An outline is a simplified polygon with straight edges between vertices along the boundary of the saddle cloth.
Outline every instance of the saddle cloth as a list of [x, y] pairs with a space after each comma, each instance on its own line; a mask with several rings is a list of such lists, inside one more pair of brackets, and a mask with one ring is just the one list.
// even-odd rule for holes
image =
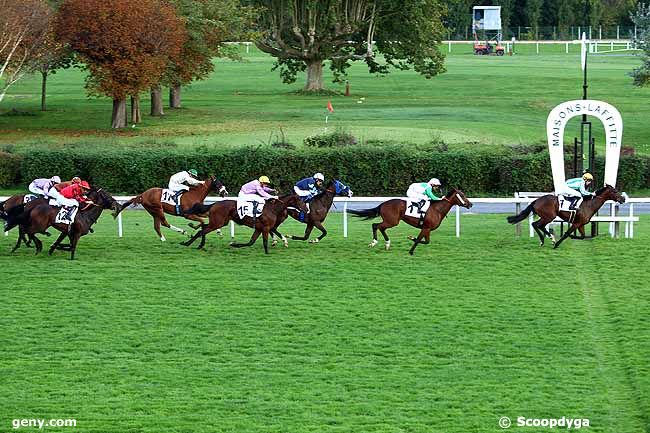
[[571, 211], [579, 209], [579, 208], [583, 201], [583, 198], [580, 198], [577, 203], [574, 209], [569, 209], [571, 202], [571, 201], [566, 198], [566, 197], [562, 195], [558, 195], [559, 209], [561, 211]]
[[[176, 206], [177, 204], [174, 199], [176, 192], [169, 189], [162, 189], [161, 199], [161, 203], [164, 203]], [[177, 197], [179, 198], [178, 199], [179, 203], [182, 196], [182, 194]]]
[[74, 221], [79, 208], [75, 206], [70, 207], [61, 207], [55, 219], [55, 223], [60, 224], [60, 223], [67, 224], [72, 224]]
[[237, 198], [237, 211], [239, 218], [244, 218], [245, 216], [254, 217], [259, 217], [262, 213], [265, 201], [262, 197], [255, 195], [242, 195]]
[[[411, 216], [409, 217], [420, 218], [421, 216], [420, 211], [418, 208], [419, 202], [410, 200], [403, 200], [407, 203], [405, 216]], [[426, 200], [421, 210], [422, 214], [425, 214], [430, 206], [431, 202], [430, 200]]]
[[33, 194], [27, 194], [24, 196], [23, 203], [24, 204], [26, 204], [30, 202], [39, 198], [40, 198], [40, 196]]

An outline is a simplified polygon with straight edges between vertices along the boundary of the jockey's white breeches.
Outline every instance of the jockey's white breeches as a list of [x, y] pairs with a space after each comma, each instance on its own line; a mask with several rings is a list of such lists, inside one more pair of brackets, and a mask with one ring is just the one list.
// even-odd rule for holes
[[568, 187], [569, 186], [563, 186], [563, 187], [556, 191], [556, 195], [562, 195], [566, 197], [582, 197], [582, 195], [580, 192]]
[[77, 207], [79, 206], [79, 202], [73, 199], [69, 199], [65, 197], [53, 187], [50, 190], [47, 195], [51, 198], [55, 199], [60, 206]]
[[189, 191], [190, 187], [184, 184], [178, 183], [170, 180], [169, 184], [168, 185], [168, 189], [169, 189], [175, 192], [184, 191]]

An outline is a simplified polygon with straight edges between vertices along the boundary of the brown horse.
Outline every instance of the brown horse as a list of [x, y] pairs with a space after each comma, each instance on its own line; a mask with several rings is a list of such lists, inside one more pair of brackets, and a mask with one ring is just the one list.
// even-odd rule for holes
[[326, 218], [333, 203], [334, 197], [338, 195], [351, 197], [352, 193], [349, 187], [337, 180], [333, 180], [328, 183], [323, 192], [315, 197], [310, 203], [309, 213], [305, 214], [292, 208], [288, 210], [289, 215], [298, 221], [306, 224], [304, 236], [290, 236], [294, 240], [308, 240], [311, 233], [315, 226], [322, 233], [319, 237], [309, 242], [314, 243], [318, 243], [328, 234], [322, 223]]
[[[522, 212], [517, 215], [507, 217], [507, 221], [512, 224], [516, 224], [526, 219], [531, 212], [539, 216], [538, 220], [531, 224], [540, 238], [540, 246], [544, 245], [545, 236], [553, 240], [554, 248], [558, 248], [563, 241], [577, 230], [581, 233], [583, 239], [584, 237], [584, 227], [598, 211], [606, 201], [611, 200], [621, 203], [625, 203], [625, 199], [613, 186], [607, 185], [598, 190], [593, 198], [587, 197], [573, 217], [573, 212], [563, 211], [559, 211], [559, 201], [557, 196], [550, 194], [540, 197], [528, 205]], [[556, 242], [553, 234], [549, 232], [546, 226], [559, 216], [563, 220], [569, 223], [570, 227], [564, 234], [560, 240]]]
[[[16, 194], [0, 204], [0, 218], [6, 221], [4, 228], [5, 232], [9, 231], [18, 225], [17, 218], [20, 215], [26, 210], [39, 204], [43, 204], [48, 202], [43, 197], [32, 194]], [[19, 226], [19, 231], [18, 242], [11, 252], [13, 252], [19, 247], [21, 242], [25, 244], [27, 247], [31, 247], [31, 242], [21, 228]], [[31, 196], [35, 198], [25, 203], [25, 196]], [[50, 236], [50, 235], [47, 231], [45, 235]]]
[[[42, 242], [34, 235], [45, 232], [47, 228], [53, 227], [61, 232], [60, 236], [51, 247], [49, 251], [50, 256], [57, 248], [71, 251], [71, 260], [73, 260], [79, 238], [90, 232], [93, 224], [97, 221], [103, 210], [110, 208], [114, 210], [113, 216], [116, 217], [120, 209], [119, 203], [109, 194], [101, 188], [97, 189], [93, 188], [88, 192], [87, 197], [94, 203], [85, 205], [78, 212], [73, 224], [67, 224], [55, 223], [55, 219], [60, 209], [45, 203], [41, 203], [27, 209], [19, 216], [21, 228], [34, 243], [36, 247], [36, 255], [42, 251]], [[67, 236], [70, 240], [70, 244], [65, 246], [59, 245]]]
[[366, 219], [370, 219], [381, 216], [383, 220], [381, 223], [372, 223], [373, 239], [369, 246], [373, 247], [378, 243], [377, 236], [377, 230], [380, 230], [385, 240], [385, 247], [387, 251], [390, 247], [391, 242], [386, 233], [387, 229], [398, 225], [401, 220], [412, 226], [421, 229], [417, 237], [409, 237], [413, 244], [408, 253], [413, 255], [414, 251], [419, 243], [426, 244], [430, 243], [430, 232], [437, 229], [454, 204], [468, 209], [472, 207], [472, 203], [467, 198], [462, 191], [452, 188], [450, 192], [443, 197], [440, 201], [433, 201], [426, 213], [422, 221], [418, 218], [405, 215], [407, 207], [407, 201], [402, 199], [392, 199], [387, 201], [372, 209], [358, 210], [348, 210], [352, 214]]
[[[166, 219], [165, 214], [177, 215], [175, 205], [161, 202], [163, 188], [151, 188], [123, 204], [121, 210], [135, 204], [141, 204], [144, 208], [154, 219], [154, 228], [161, 241], [166, 241], [160, 230], [161, 224], [166, 227], [183, 234], [188, 234], [185, 230], [171, 225]], [[192, 188], [181, 196], [180, 204], [182, 216], [187, 219], [199, 222], [202, 227], [204, 220], [201, 214], [193, 214], [188, 211], [198, 204], [202, 204], [210, 191], [215, 191], [222, 197], [227, 196], [227, 190], [221, 181], [213, 176], [204, 181], [205, 183]], [[198, 228], [199, 226], [195, 227], [190, 224], [191, 228]]]
[[278, 236], [288, 245], [286, 238], [277, 231], [278, 226], [287, 218], [287, 207], [295, 207], [306, 212], [306, 206], [296, 193], [283, 196], [278, 199], [271, 199], [267, 200], [261, 215], [254, 219], [250, 217], [239, 218], [236, 200], [226, 200], [217, 202], [207, 206], [197, 204], [190, 212], [201, 214], [208, 213], [209, 223], [205, 225], [187, 241], [180, 243], [189, 247], [197, 238], [202, 237], [198, 248], [202, 249], [205, 245], [207, 234], [223, 227], [231, 221], [241, 225], [245, 225], [255, 229], [250, 241], [246, 244], [230, 244], [234, 247], [241, 247], [253, 245], [261, 233], [262, 234], [265, 251], [268, 255], [268, 234], [272, 233]]

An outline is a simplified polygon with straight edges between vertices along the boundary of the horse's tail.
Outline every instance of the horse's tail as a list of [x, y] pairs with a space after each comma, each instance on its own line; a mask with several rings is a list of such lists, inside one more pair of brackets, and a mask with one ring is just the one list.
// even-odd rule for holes
[[519, 223], [520, 222], [527, 218], [530, 213], [534, 211], [534, 202], [530, 204], [522, 211], [522, 212], [517, 215], [512, 216], [508, 216], [507, 219], [508, 223], [513, 224]]
[[201, 215], [207, 213], [210, 209], [216, 202], [208, 205], [205, 205], [201, 203], [197, 203], [192, 206], [192, 207], [183, 213], [186, 215]]
[[121, 205], [121, 208], [119, 209], [115, 215], [116, 218], [123, 210], [132, 205], [138, 204], [142, 204], [143, 200], [142, 195], [139, 195]]
[[381, 207], [383, 205], [379, 205], [379, 206], [370, 209], [354, 210], [351, 209], [347, 211], [358, 217], [362, 217], [366, 220], [368, 220], [379, 216]]

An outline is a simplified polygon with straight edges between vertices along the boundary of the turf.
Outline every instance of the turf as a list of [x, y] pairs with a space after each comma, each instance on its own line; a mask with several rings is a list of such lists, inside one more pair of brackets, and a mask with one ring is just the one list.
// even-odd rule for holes
[[[433, 245], [419, 247], [414, 258], [407, 255], [409, 227], [400, 227], [390, 232], [394, 241], [392, 251], [368, 250], [369, 222], [351, 221], [349, 239], [343, 239], [339, 214], [327, 220], [331, 235], [318, 246], [292, 241], [288, 250], [277, 247], [266, 257], [260, 244], [240, 251], [227, 247], [228, 239], [211, 235], [205, 252], [179, 246], [182, 235], [167, 232], [169, 243], [158, 242], [148, 216], [136, 211], [125, 213], [125, 238], [117, 239], [115, 224], [108, 216], [101, 220], [95, 233], [81, 240], [76, 261], [70, 263], [65, 252], [35, 257], [27, 248], [10, 255], [14, 235], [0, 238], [0, 263], [3, 281], [0, 291], [0, 426], [8, 431], [13, 418], [76, 418], [78, 428], [47, 431], [120, 432], [497, 432], [500, 416], [538, 418], [589, 418], [592, 432], [640, 433], [650, 431], [649, 321], [650, 291], [645, 270], [650, 266], [650, 230], [645, 216], [635, 229], [635, 240], [613, 240], [605, 236], [589, 241], [568, 241], [556, 252], [527, 237], [516, 238], [502, 215], [465, 215], [461, 239], [456, 239], [451, 218], [432, 235]], [[302, 226], [292, 222], [284, 231], [297, 234]], [[237, 240], [247, 239], [248, 230], [237, 228]]]
[[[78, 70], [61, 71], [49, 79], [49, 112], [38, 113], [40, 82], [36, 77], [25, 79], [15, 86], [0, 107], [0, 145], [25, 147], [74, 145], [78, 147], [114, 146], [232, 146], [270, 143], [284, 135], [288, 141], [299, 145], [306, 136], [324, 132], [325, 126], [326, 102], [331, 100], [335, 109], [327, 125], [329, 130], [340, 128], [350, 131], [362, 140], [378, 139], [418, 143], [443, 141], [453, 146], [480, 146], [545, 142], [545, 122], [549, 111], [561, 102], [582, 97], [582, 83], [578, 46], [571, 45], [569, 54], [564, 53], [564, 45], [543, 45], [537, 55], [533, 46], [518, 46], [516, 56], [482, 57], [469, 54], [471, 47], [454, 45], [446, 63], [448, 72], [428, 81], [412, 71], [396, 71], [387, 76], [369, 75], [362, 65], [354, 65], [350, 71], [352, 97], [336, 96], [306, 96], [293, 93], [303, 85], [303, 75], [292, 85], [281, 84], [278, 72], [270, 72], [273, 59], [253, 49], [249, 54], [242, 51], [243, 62], [217, 60], [215, 73], [208, 79], [184, 89], [183, 110], [168, 110], [164, 118], [148, 117], [148, 102], [143, 95], [144, 122], [123, 132], [113, 133], [110, 129], [111, 102], [107, 98], [89, 99], [85, 95], [83, 73]], [[608, 101], [621, 111], [625, 123], [624, 144], [646, 153], [650, 152], [650, 128], [645, 120], [650, 116], [649, 90], [634, 88], [628, 74], [640, 61], [630, 54], [590, 56], [590, 98]], [[597, 142], [601, 151], [605, 148], [601, 128], [597, 126]], [[567, 138], [576, 133], [578, 120], [574, 120], [567, 130]], [[343, 91], [343, 86], [329, 83], [331, 89]], [[6, 115], [10, 109], [18, 110], [18, 115]]]

